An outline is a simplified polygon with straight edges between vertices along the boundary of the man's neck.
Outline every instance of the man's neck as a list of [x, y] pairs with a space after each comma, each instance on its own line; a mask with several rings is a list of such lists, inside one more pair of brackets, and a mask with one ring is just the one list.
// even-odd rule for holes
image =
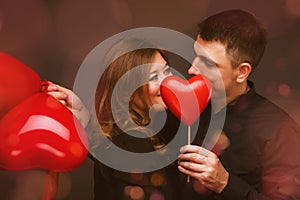
[[245, 84], [239, 85], [232, 89], [230, 92], [226, 93], [226, 101], [225, 103], [225, 99], [221, 97], [214, 98], [213, 105], [214, 114], [215, 113], [219, 112], [220, 110], [224, 108], [225, 105], [227, 105], [233, 104], [237, 101], [239, 97], [247, 93], [250, 89], [246, 81]]
[[244, 84], [238, 85], [232, 90], [231, 94], [226, 95], [227, 101], [227, 105], [232, 104], [238, 100], [240, 96], [241, 96], [247, 93], [250, 89], [250, 87], [249, 87], [247, 82], [242, 83]]

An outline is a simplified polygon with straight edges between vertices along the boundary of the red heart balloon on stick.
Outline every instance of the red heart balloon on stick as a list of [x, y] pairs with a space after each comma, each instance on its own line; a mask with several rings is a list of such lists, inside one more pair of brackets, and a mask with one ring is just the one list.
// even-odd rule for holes
[[[176, 76], [170, 76], [164, 79], [161, 84], [160, 88], [161, 96], [165, 103], [169, 109], [177, 118], [185, 123], [188, 127], [188, 145], [190, 145], [191, 141], [190, 135], [191, 131], [191, 126], [200, 115], [207, 105], [210, 100], [212, 91], [211, 83], [208, 79], [200, 75], [198, 75], [193, 77], [187, 81], [180, 78]], [[187, 177], [187, 182], [190, 182], [190, 176]]]
[[10, 110], [0, 121], [0, 132], [1, 136], [0, 145], [0, 167], [9, 170], [22, 170], [38, 168], [59, 172], [72, 170], [79, 166], [85, 159], [87, 155], [87, 139], [84, 129], [80, 123], [66, 107], [49, 94], [45, 93], [38, 93], [31, 96]]
[[15, 58], [5, 53], [0, 52], [0, 119], [12, 108], [19, 103], [28, 97], [40, 91], [41, 87], [41, 80], [38, 74], [33, 70]]
[[170, 76], [165, 78], [162, 82], [160, 88], [162, 98], [171, 112], [180, 120], [182, 120], [186, 125], [191, 126], [200, 115], [207, 105], [210, 100], [212, 91], [211, 82], [205, 77], [201, 75], [197, 75], [188, 80], [184, 80], [177, 76]]

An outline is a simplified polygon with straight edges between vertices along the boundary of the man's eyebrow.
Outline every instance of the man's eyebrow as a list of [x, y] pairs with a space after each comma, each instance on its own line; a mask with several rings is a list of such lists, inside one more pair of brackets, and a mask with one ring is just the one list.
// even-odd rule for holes
[[210, 62], [211, 63], [217, 65], [217, 63], [208, 57], [204, 56], [200, 55], [202, 56], [198, 56], [201, 60]]

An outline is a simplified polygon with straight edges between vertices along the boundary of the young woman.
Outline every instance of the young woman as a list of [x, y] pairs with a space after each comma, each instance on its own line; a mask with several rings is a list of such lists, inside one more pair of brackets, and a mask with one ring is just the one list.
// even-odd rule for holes
[[[149, 48], [150, 45], [145, 41], [137, 39], [121, 40], [109, 52], [102, 67], [107, 67], [100, 79], [97, 86], [95, 97], [95, 107], [96, 115], [99, 125], [98, 130], [92, 133], [90, 139], [90, 151], [94, 158], [95, 163], [94, 172], [94, 193], [95, 199], [123, 200], [128, 199], [173, 199], [171, 189], [169, 178], [163, 169], [144, 173], [139, 171], [138, 162], [135, 169], [131, 172], [119, 170], [112, 166], [107, 166], [98, 160], [99, 154], [103, 155], [108, 159], [119, 155], [110, 153], [110, 149], [114, 145], [126, 151], [136, 153], [145, 153], [152, 152], [164, 146], [167, 142], [164, 137], [165, 132], [175, 133], [175, 131], [164, 128], [156, 134], [156, 119], [160, 120], [159, 114], [161, 110], [165, 110], [166, 106], [161, 98], [159, 89], [162, 79], [173, 74], [168, 64], [165, 52], [159, 49], [153, 48]], [[72, 91], [66, 89], [59, 86], [51, 85], [48, 90], [68, 107], [72, 107], [72, 111], [85, 125], [88, 117], [84, 117], [83, 112], [86, 112], [81, 102]], [[145, 165], [156, 165], [162, 159], [167, 159], [159, 156], [149, 161]], [[109, 138], [109, 143], [103, 143], [103, 136]], [[70, 96], [73, 96], [74, 101], [72, 103]], [[77, 109], [84, 111], [79, 113]], [[121, 166], [127, 163], [120, 163]]]

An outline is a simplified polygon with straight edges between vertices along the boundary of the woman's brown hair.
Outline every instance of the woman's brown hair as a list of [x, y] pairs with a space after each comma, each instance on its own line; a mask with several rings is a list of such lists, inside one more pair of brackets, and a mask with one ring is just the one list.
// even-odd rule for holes
[[[97, 85], [95, 96], [95, 106], [96, 116], [101, 128], [102, 134], [112, 139], [113, 137], [130, 130], [137, 130], [143, 132], [147, 136], [150, 130], [144, 127], [150, 123], [151, 119], [149, 115], [149, 110], [151, 107], [151, 102], [148, 93], [148, 87], [147, 83], [149, 78], [151, 63], [156, 53], [159, 53], [166, 60], [166, 55], [161, 49], [153, 48], [146, 42], [139, 39], [131, 39], [129, 40], [123, 40], [118, 43], [111, 49], [106, 58], [104, 64], [108, 64]], [[154, 143], [158, 143], [155, 138], [151, 138]], [[94, 136], [93, 138], [97, 140]], [[95, 144], [97, 147], [97, 142]]]

